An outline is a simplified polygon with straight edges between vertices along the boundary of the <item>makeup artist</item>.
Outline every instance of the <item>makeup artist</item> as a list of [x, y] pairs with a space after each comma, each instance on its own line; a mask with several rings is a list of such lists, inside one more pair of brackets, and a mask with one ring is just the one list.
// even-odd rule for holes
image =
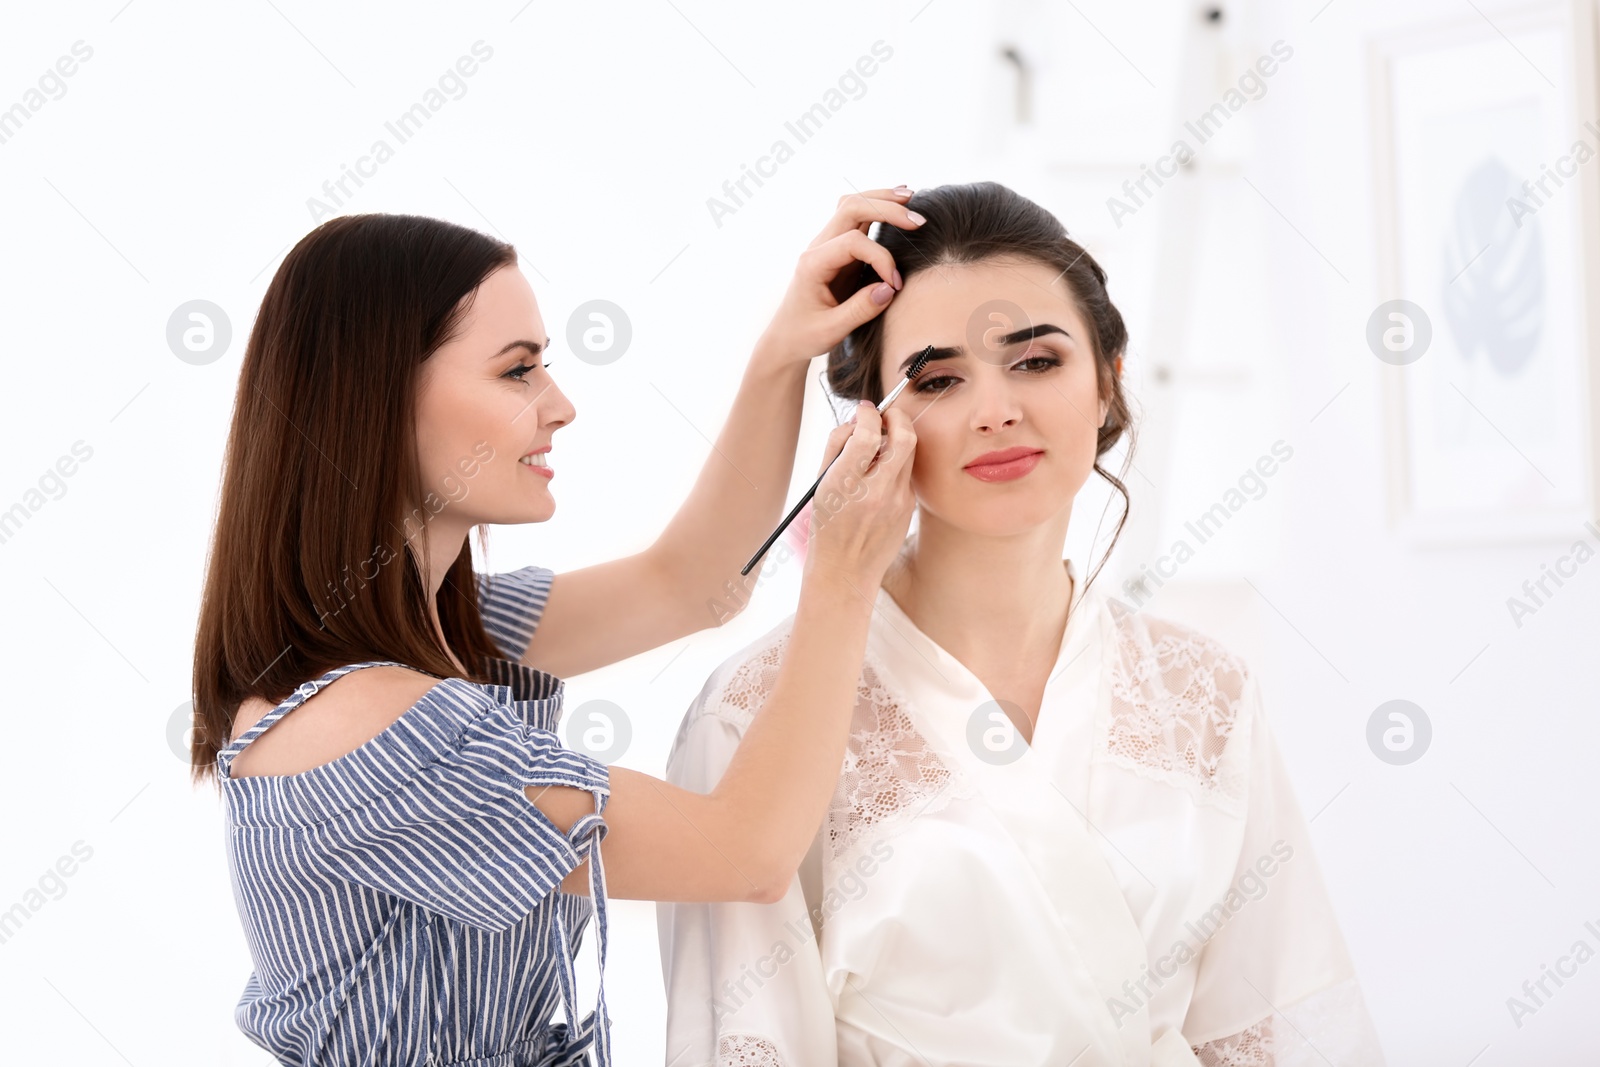
[[[538, 565], [494, 575], [474, 571], [467, 536], [486, 525], [549, 521], [561, 451], [554, 435], [577, 414], [549, 371], [550, 336], [513, 247], [466, 228], [419, 216], [368, 214], [330, 219], [295, 245], [268, 286], [242, 360], [199, 616], [194, 657], [194, 780], [214, 780], [224, 802], [226, 857], [253, 970], [234, 1014], [242, 1031], [283, 1063], [500, 1067], [612, 1062], [604, 989], [607, 896], [674, 901], [775, 901], [786, 889], [826, 809], [842, 759], [874, 595], [909, 526], [914, 435], [904, 412], [863, 402], [854, 420], [831, 435], [821, 464], [838, 455], [816, 498], [850, 500], [812, 531], [794, 630], [765, 704], [717, 788], [704, 796], [564, 747], [556, 734], [565, 676], [595, 670], [715, 624], [708, 610], [781, 515], [790, 479], [809, 361], [885, 308], [901, 283], [889, 253], [865, 235], [870, 222], [917, 227], [906, 187], [847, 196], [800, 260], [776, 315], [757, 343], [725, 425], [688, 498], [650, 547], [632, 556], [558, 574]], [[599, 1002], [579, 1020], [572, 962], [592, 914], [601, 969]], [[839, 303], [829, 283], [869, 267], [884, 281]]]

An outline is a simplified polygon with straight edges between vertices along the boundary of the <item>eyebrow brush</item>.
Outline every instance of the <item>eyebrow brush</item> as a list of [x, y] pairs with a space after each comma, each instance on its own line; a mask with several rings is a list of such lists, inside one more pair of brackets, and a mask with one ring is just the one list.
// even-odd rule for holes
[[[788, 527], [805, 505], [813, 499], [822, 479], [838, 458], [837, 454], [828, 464], [806, 492], [792, 508], [741, 571], [742, 576], [747, 575]], [[934, 346], [930, 344], [918, 353], [907, 368], [905, 376], [875, 407], [881, 413], [895, 400], [902, 391], [923, 369], [934, 354]]]

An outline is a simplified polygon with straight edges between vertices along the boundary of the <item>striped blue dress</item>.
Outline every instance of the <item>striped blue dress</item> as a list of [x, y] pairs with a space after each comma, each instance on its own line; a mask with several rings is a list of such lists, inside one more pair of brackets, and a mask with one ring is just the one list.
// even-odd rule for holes
[[[612, 1061], [604, 991], [606, 928], [604, 876], [599, 851], [610, 779], [604, 763], [562, 746], [555, 732], [565, 685], [558, 677], [519, 664], [547, 600], [553, 571], [532, 566], [478, 579], [485, 629], [508, 658], [489, 660], [490, 685], [446, 677], [386, 729], [348, 754], [296, 775], [228, 777], [231, 762], [251, 741], [334, 679], [382, 660], [341, 666], [307, 682], [219, 753], [216, 766], [227, 813], [226, 845], [231, 881], [254, 967], [234, 1015], [243, 1032], [286, 1064], [323, 1067], [554, 1067]], [[596, 808], [564, 835], [522, 792], [529, 785], [571, 785], [593, 792]], [[576, 1024], [574, 960], [590, 913], [595, 915], [601, 982], [596, 1007]], [[589, 897], [558, 891], [562, 877], [589, 859]], [[559, 1000], [566, 1021], [551, 1022]]]

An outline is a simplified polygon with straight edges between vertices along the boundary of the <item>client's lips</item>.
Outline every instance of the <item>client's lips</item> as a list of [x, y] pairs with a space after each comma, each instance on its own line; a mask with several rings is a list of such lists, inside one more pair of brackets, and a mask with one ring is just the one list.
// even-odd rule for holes
[[963, 470], [980, 480], [988, 482], [1007, 481], [1022, 477], [1033, 470], [1044, 453], [1040, 449], [1022, 446], [1013, 447], [983, 454], [966, 464]]

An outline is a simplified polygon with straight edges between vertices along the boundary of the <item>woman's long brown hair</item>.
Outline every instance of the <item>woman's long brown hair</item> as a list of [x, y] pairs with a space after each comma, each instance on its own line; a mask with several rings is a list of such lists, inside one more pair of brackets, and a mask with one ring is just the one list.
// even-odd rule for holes
[[[454, 335], [480, 283], [497, 268], [516, 264], [515, 248], [470, 229], [420, 215], [367, 214], [332, 218], [302, 238], [285, 258], [266, 291], [243, 356], [198, 620], [193, 671], [192, 781], [214, 778], [216, 755], [229, 740], [240, 702], [253, 694], [277, 705], [298, 686], [338, 666], [369, 660], [396, 660], [442, 678], [460, 674], [431, 627], [423, 574], [406, 537], [426, 536], [428, 520], [444, 505], [421, 487], [415, 435], [416, 392], [423, 363]], [[482, 627], [471, 554], [464, 543], [439, 590], [437, 611], [447, 643], [482, 682], [482, 658], [499, 654]]]

